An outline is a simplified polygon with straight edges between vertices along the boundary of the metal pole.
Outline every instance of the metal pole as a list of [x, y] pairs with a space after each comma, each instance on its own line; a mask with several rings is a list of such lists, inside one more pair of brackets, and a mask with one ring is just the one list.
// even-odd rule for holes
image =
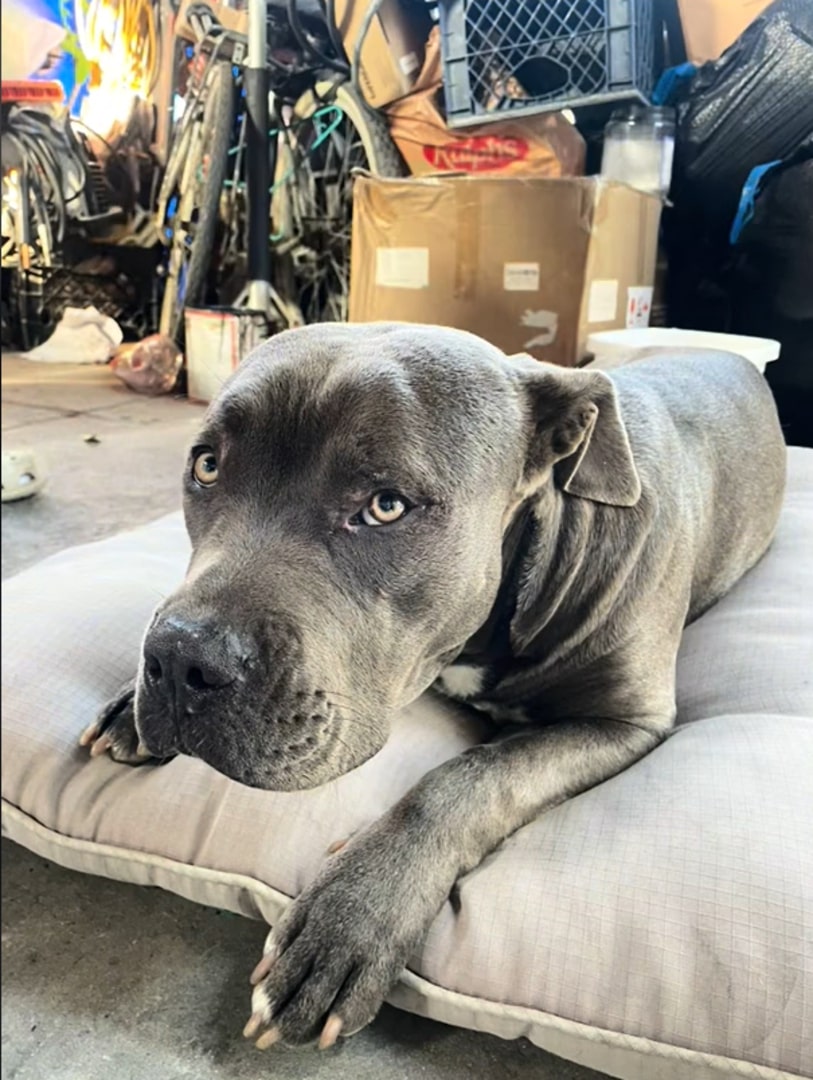
[[266, 62], [267, 43], [266, 0], [248, 0], [248, 43], [245, 82], [247, 118], [246, 133], [246, 159], [248, 214], [248, 306], [251, 310], [269, 312], [270, 257], [269, 242], [270, 220], [270, 165], [268, 139], [269, 123], [269, 80]]

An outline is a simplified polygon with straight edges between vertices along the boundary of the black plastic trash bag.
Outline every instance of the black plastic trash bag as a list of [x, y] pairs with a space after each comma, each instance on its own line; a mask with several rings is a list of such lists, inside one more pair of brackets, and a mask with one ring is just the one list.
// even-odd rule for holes
[[718, 60], [704, 65], [687, 85], [678, 92], [676, 141], [671, 198], [680, 213], [703, 220], [712, 238], [728, 236], [743, 185], [754, 166], [787, 158], [813, 130], [813, 0], [775, 0]]
[[813, 134], [793, 154], [764, 174], [750, 210], [746, 203], [743, 223], [733, 248], [735, 258], [731, 278], [732, 329], [738, 333], [776, 338], [782, 344], [779, 360], [768, 365], [766, 375], [774, 393], [788, 441], [797, 445], [813, 446]]

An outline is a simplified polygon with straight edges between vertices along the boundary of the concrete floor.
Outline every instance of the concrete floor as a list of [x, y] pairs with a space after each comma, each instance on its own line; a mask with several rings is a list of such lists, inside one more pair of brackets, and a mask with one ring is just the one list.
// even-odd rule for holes
[[106, 366], [33, 363], [8, 354], [2, 357], [2, 444], [4, 450], [31, 447], [44, 463], [50, 478], [47, 487], [38, 497], [2, 505], [2, 574], [4, 578], [56, 551], [72, 545], [103, 538], [121, 530], [147, 522], [179, 507], [181, 470], [187, 446], [205, 409], [182, 398], [140, 396], [127, 388]]
[[[264, 936], [264, 928], [247, 920], [193, 904], [166, 893], [77, 874], [52, 865], [6, 840], [2, 841], [2, 1080], [257, 1080], [265, 1076], [286, 1080], [412, 1080], [601, 1080], [600, 1074], [547, 1055], [523, 1040], [512, 1042], [445, 1026], [384, 1007], [374, 1024], [332, 1052], [275, 1049], [262, 1055], [239, 1037], [247, 1012], [248, 978]], [[64, 547], [100, 538], [153, 519], [179, 506], [183, 453], [203, 410], [182, 399], [140, 397], [125, 388], [106, 367], [33, 364], [5, 354], [3, 358], [2, 449], [32, 447], [49, 465], [48, 489], [30, 500], [2, 506], [2, 575], [7, 576]]]

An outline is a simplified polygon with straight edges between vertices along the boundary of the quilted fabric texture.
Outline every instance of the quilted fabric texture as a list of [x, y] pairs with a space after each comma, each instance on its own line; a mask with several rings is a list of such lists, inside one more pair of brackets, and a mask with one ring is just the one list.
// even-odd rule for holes
[[[628, 771], [546, 815], [517, 833], [462, 882], [460, 910], [445, 905], [392, 997], [394, 1003], [444, 1021], [513, 1037], [523, 1035], [551, 1051], [629, 1080], [724, 1076], [775, 1077], [813, 1072], [813, 451], [791, 450], [789, 491], [776, 543], [758, 566], [685, 634], [678, 670], [680, 726], [671, 739]], [[479, 740], [478, 721], [427, 695], [400, 717], [387, 748], [360, 769], [314, 792], [275, 794], [243, 788], [190, 758], [134, 770], [105, 759], [90, 761], [76, 746], [77, 735], [103, 701], [131, 674], [150, 609], [182, 576], [189, 547], [178, 514], [138, 531], [57, 555], [5, 584], [3, 599], [2, 803], [4, 832], [43, 855], [73, 868], [170, 889], [181, 895], [273, 922], [286, 902], [313, 877], [330, 843], [370, 823], [432, 766]]]

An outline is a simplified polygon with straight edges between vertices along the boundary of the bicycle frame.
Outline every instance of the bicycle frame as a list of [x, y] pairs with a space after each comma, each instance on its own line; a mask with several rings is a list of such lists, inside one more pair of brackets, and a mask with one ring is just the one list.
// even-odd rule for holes
[[[241, 90], [234, 116], [232, 145], [226, 152], [226, 169], [216, 170], [219, 198], [217, 231], [211, 240], [212, 188], [200, 196], [200, 243], [214, 243], [208, 281], [224, 283], [227, 303], [258, 305], [272, 321], [291, 327], [305, 321], [298, 303], [308, 306], [309, 318], [318, 317], [324, 302], [313, 298], [333, 295], [334, 281], [341, 283], [346, 304], [348, 253], [335, 254], [335, 238], [345, 236], [348, 226], [342, 223], [336, 232], [319, 232], [320, 206], [329, 207], [325, 222], [335, 219], [337, 206], [346, 206], [345, 145], [356, 147], [360, 120], [347, 114], [330, 92], [348, 81], [349, 67], [335, 63], [342, 76], [325, 81], [324, 68], [303, 66], [301, 55], [278, 50], [272, 39], [268, 60], [274, 86], [268, 97], [273, 120], [264, 126], [265, 136], [256, 142], [256, 107], [252, 115], [245, 35], [223, 30], [203, 4], [189, 9], [187, 19], [197, 38], [194, 48], [195, 81], [187, 91], [185, 111], [176, 130], [156, 210], [162, 235], [169, 210], [173, 211], [172, 233], [163, 237], [170, 247], [166, 303], [174, 304], [174, 324], [188, 294], [192, 303], [201, 303], [200, 248], [194, 246], [197, 225], [187, 226], [195, 210], [195, 190], [201, 188], [206, 140], [200, 113], [205, 107], [207, 77], [216, 62], [229, 58], [234, 85]], [[283, 298], [271, 284], [257, 288], [258, 273], [272, 259], [276, 281], [295, 288], [296, 301]], [[256, 193], [256, 171], [252, 171], [252, 151], [265, 157], [259, 173], [270, 172], [260, 198]], [[306, 115], [296, 110], [318, 84], [321, 95]], [[238, 285], [247, 267], [249, 284], [234, 302], [228, 285]], [[186, 293], [184, 268], [187, 257], [196, 268]], [[338, 151], [324, 148], [333, 137], [341, 139]], [[263, 211], [259, 226], [251, 216], [259, 204]], [[315, 155], [326, 163], [305, 169]], [[317, 49], [303, 49], [323, 60]], [[264, 259], [256, 258], [261, 245]], [[167, 321], [162, 309], [162, 328]], [[350, 134], [336, 135], [340, 128]], [[177, 203], [169, 204], [174, 192]], [[307, 173], [301, 185], [298, 176]]]

